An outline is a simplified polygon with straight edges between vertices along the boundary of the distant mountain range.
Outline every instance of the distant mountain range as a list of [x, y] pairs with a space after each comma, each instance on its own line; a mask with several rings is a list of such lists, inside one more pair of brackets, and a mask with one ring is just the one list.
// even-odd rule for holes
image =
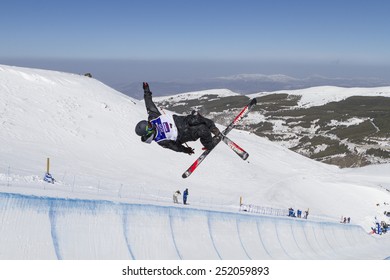
[[[298, 153], [319, 161], [343, 167], [356, 167], [380, 163], [390, 163], [390, 87], [371, 88], [315, 87], [307, 89], [254, 94], [245, 96], [226, 90], [212, 90], [157, 98], [158, 104], [165, 109], [184, 114], [195, 110], [223, 125], [227, 125], [234, 111], [238, 110], [253, 97], [257, 97], [258, 103], [249, 117], [239, 128], [256, 134], [278, 143]], [[282, 82], [286, 77], [273, 77]]]
[[[241, 74], [236, 75], [191, 81], [169, 81], [165, 82], [157, 81], [147, 81], [154, 87], [154, 96], [162, 96], [171, 95], [188, 92], [212, 89], [228, 89], [237, 93], [244, 94], [249, 94], [267, 91], [288, 90], [307, 88], [317, 86], [327, 86], [329, 85], [343, 87], [372, 87], [387, 86], [390, 84], [377, 78], [365, 79], [352, 78], [350, 79], [344, 78], [330, 78], [316, 75], [301, 79], [279, 74], [275, 75], [251, 74]], [[143, 92], [141, 87], [142, 81], [119, 85], [113, 85], [116, 89], [127, 95], [137, 99], [142, 99]]]

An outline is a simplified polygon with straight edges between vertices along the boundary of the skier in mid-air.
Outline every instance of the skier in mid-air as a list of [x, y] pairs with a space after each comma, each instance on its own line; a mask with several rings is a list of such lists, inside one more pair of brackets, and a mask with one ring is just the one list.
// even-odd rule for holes
[[[192, 114], [185, 116], [161, 114], [157, 107], [152, 100], [152, 92], [150, 91], [148, 83], [144, 82], [143, 85], [145, 105], [148, 113], [148, 120], [143, 120], [138, 123], [135, 128], [135, 131], [137, 135], [141, 136], [141, 141], [150, 144], [153, 140], [163, 147], [179, 152], [186, 153], [190, 155], [194, 153], [194, 151], [191, 147], [185, 146], [183, 144], [190, 141], [197, 141], [199, 138], [205, 149], [212, 150], [220, 140], [219, 137], [220, 132], [213, 121], [202, 116], [198, 113], [193, 112]], [[212, 134], [216, 135], [213, 138]]]

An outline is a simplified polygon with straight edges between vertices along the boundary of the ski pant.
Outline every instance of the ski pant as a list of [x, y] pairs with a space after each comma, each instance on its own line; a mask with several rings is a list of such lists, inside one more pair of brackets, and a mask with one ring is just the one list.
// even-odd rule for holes
[[216, 127], [213, 121], [204, 117], [199, 114], [195, 113], [187, 116], [180, 116], [174, 115], [174, 120], [176, 125], [178, 129], [178, 142], [184, 143], [190, 141], [195, 141], [199, 139], [203, 146], [208, 149], [212, 149], [214, 147], [212, 133], [211, 135], [211, 130], [216, 129]]

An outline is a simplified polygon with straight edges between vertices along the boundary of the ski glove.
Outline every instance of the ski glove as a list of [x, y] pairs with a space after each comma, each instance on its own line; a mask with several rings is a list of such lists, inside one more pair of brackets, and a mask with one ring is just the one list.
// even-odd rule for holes
[[184, 153], [188, 154], [189, 155], [194, 154], [194, 149], [190, 147], [184, 147]]
[[144, 92], [150, 92], [149, 86], [147, 82], [143, 82], [143, 88]]

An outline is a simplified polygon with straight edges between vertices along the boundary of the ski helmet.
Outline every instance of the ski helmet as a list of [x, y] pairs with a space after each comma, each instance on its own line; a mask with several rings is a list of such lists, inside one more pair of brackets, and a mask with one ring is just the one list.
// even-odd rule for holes
[[136, 125], [135, 130], [136, 134], [140, 136], [147, 136], [151, 134], [154, 130], [154, 129], [153, 125], [149, 122], [145, 120], [142, 120]]

